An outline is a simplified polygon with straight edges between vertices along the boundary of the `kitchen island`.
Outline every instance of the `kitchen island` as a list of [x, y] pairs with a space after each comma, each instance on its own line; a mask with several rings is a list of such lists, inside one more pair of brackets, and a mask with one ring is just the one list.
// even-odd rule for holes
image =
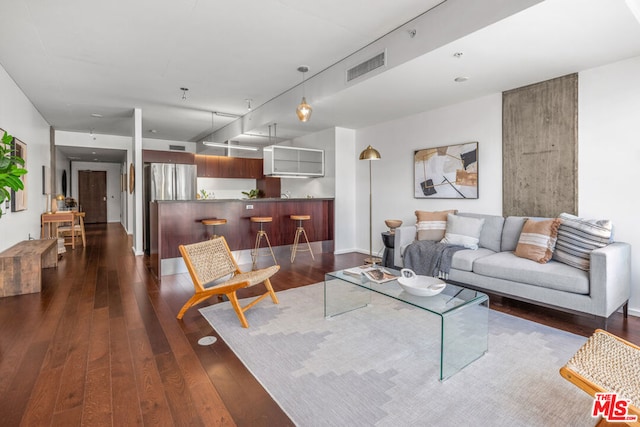
[[271, 216], [274, 221], [264, 227], [277, 254], [293, 243], [296, 225], [289, 215], [311, 215], [311, 220], [302, 223], [315, 252], [334, 252], [334, 198], [304, 198], [298, 199], [264, 198], [260, 199], [211, 199], [187, 201], [152, 201], [149, 206], [150, 218], [150, 244], [149, 253], [152, 272], [159, 278], [163, 275], [172, 274], [185, 271], [178, 248], [179, 244], [188, 244], [202, 241], [211, 237], [214, 229], [201, 223], [203, 219], [214, 218], [225, 218], [228, 224], [217, 227], [216, 233], [225, 237], [230, 248], [235, 254], [240, 264], [254, 246], [258, 225], [250, 222], [251, 216]]

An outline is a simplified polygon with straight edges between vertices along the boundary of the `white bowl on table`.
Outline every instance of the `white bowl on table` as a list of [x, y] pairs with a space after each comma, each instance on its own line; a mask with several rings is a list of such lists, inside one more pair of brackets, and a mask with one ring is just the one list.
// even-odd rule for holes
[[415, 296], [434, 296], [442, 292], [446, 288], [446, 283], [440, 279], [433, 277], [417, 275], [410, 269], [402, 269], [398, 281], [403, 290]]

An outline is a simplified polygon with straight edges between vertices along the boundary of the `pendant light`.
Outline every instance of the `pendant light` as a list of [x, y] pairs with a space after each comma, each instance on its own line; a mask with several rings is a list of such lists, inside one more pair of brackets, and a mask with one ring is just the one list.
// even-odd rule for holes
[[296, 113], [298, 117], [301, 122], [306, 122], [310, 119], [312, 111], [312, 107], [307, 103], [304, 94], [304, 74], [310, 70], [307, 66], [301, 66], [296, 69], [303, 74], [303, 83], [302, 81], [303, 89], [303, 96], [301, 102], [296, 109]]

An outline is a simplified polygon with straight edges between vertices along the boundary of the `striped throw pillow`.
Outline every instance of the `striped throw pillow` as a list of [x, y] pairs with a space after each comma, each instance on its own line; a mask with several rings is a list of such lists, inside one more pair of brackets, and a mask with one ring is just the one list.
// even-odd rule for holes
[[612, 242], [612, 224], [610, 220], [591, 220], [585, 219], [563, 212], [560, 216], [562, 223], [559, 228], [557, 241], [553, 259], [564, 263], [568, 265], [588, 271], [590, 268], [590, 253], [595, 249], [601, 248], [606, 246]]
[[522, 229], [514, 255], [525, 258], [541, 263], [547, 263], [552, 257], [555, 246], [560, 220], [556, 219], [543, 220], [537, 221], [530, 219], [526, 221]]
[[417, 240], [424, 240], [439, 241], [444, 237], [447, 224], [447, 216], [449, 213], [456, 214], [457, 210], [438, 211], [436, 212], [421, 211], [417, 210], [415, 213], [417, 220], [416, 226], [417, 230]]

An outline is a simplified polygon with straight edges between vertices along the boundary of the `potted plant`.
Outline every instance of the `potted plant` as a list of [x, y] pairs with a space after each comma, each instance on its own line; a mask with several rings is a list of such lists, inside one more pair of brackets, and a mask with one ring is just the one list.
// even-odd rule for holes
[[0, 218], [3, 213], [1, 208], [3, 203], [11, 199], [11, 195], [10, 190], [17, 191], [24, 189], [24, 185], [20, 177], [28, 172], [23, 167], [25, 163], [24, 159], [13, 155], [13, 137], [5, 132], [0, 143]]
[[259, 197], [260, 195], [260, 190], [256, 189], [253, 189], [248, 192], [243, 191], [242, 194], [246, 195], [249, 199], [255, 199]]

